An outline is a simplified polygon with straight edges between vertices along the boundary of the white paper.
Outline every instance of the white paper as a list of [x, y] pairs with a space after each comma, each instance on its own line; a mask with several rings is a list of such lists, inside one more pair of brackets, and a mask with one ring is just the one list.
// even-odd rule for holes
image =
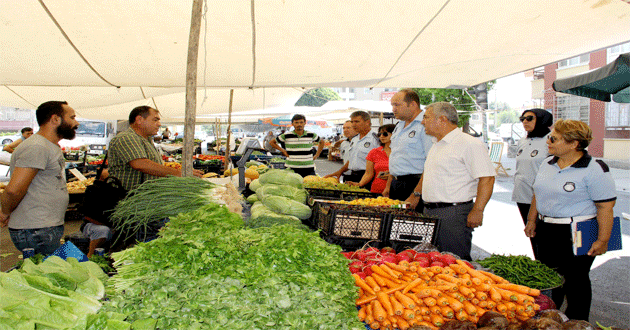
[[69, 170], [69, 172], [73, 174], [75, 177], [81, 181], [86, 180], [86, 177], [80, 172], [76, 169], [74, 168]]

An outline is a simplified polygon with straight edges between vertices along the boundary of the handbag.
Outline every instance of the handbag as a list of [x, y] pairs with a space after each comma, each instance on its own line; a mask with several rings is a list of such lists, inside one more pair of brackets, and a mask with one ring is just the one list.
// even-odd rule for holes
[[[118, 202], [126, 197], [127, 192], [123, 187], [119, 179], [110, 176], [104, 180], [95, 180], [93, 184], [87, 187], [84, 196], [83, 202], [79, 210], [83, 215], [99, 222], [111, 228], [112, 224], [110, 218]], [[100, 178], [107, 159], [107, 152], [105, 157], [96, 174], [96, 179]]]

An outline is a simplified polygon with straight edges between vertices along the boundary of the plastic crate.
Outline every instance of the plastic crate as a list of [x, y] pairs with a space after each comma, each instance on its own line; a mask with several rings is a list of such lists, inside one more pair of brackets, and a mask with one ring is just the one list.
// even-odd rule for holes
[[75, 232], [75, 233], [68, 235], [64, 236], [64, 241], [73, 243], [79, 250], [85, 254], [87, 254], [89, 249], [90, 239], [82, 234], [81, 232]]
[[321, 233], [327, 237], [343, 238], [368, 240], [383, 241], [383, 234], [388, 221], [389, 214], [374, 207], [366, 207], [355, 205], [340, 204], [318, 201], [314, 203], [315, 215], [313, 218], [313, 223], [316, 228], [321, 230]]
[[274, 163], [269, 163], [269, 167], [273, 169], [284, 169], [286, 168], [286, 164], [285, 163], [277, 162], [272, 162]]
[[429, 243], [435, 245], [439, 224], [439, 220], [408, 209], [388, 209], [389, 217], [384, 235], [388, 244], [396, 249], [407, 247], [412, 247], [421, 243]]
[[330, 189], [306, 188], [307, 191], [311, 197], [317, 199], [340, 200], [344, 200], [349, 201], [364, 198], [375, 198], [381, 195], [372, 192], [350, 191], [345, 191]]

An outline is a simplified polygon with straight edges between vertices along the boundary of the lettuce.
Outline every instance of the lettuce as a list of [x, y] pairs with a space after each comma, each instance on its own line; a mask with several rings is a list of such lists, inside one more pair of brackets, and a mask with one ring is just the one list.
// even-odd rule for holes
[[261, 200], [266, 196], [271, 196], [269, 195], [287, 197], [303, 204], [307, 203], [306, 202], [307, 193], [305, 189], [300, 188], [296, 188], [292, 186], [282, 186], [274, 184], [265, 184], [260, 187], [256, 192], [259, 200]]
[[288, 170], [272, 169], [261, 175], [258, 180], [263, 185], [269, 184], [273, 184], [285, 186], [290, 186], [298, 188], [303, 188], [303, 179], [300, 175]]
[[305, 220], [311, 218], [311, 209], [306, 205], [288, 198], [280, 196], [267, 196], [263, 198], [262, 203], [271, 210], [277, 213], [289, 215], [292, 215], [300, 219]]

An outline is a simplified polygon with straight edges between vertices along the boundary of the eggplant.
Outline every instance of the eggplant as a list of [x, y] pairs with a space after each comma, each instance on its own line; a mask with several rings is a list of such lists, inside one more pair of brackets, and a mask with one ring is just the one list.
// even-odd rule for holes
[[440, 328], [440, 330], [476, 330], [477, 328], [474, 323], [473, 323], [469, 321], [451, 320], [443, 324]]
[[553, 320], [561, 324], [568, 321], [569, 319], [564, 313], [556, 309], [546, 309], [548, 310], [543, 310], [539, 312], [540, 319], [541, 318], [548, 318]]
[[541, 318], [537, 320], [536, 325], [538, 330], [563, 330], [562, 325], [554, 320], [549, 318]]
[[481, 316], [478, 321], [476, 325], [480, 328], [487, 327], [492, 327], [498, 330], [506, 330], [509, 324], [508, 319], [503, 315], [497, 312], [492, 311], [488, 311]]

